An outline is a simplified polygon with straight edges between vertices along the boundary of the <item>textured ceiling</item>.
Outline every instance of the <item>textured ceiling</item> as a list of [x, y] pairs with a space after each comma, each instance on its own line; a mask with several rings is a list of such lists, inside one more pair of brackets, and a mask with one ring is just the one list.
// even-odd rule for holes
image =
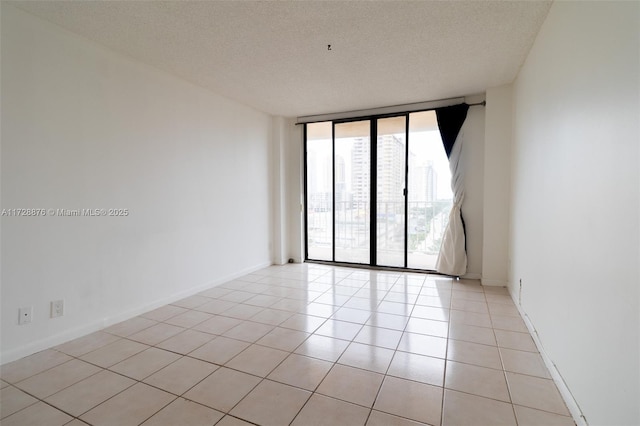
[[454, 1], [450, 2], [412, 1], [276, 2], [210, 1], [34, 1], [11, 3], [18, 7], [120, 52], [228, 97], [274, 115], [299, 116], [354, 110], [425, 101], [481, 93], [488, 88], [511, 82], [520, 68], [549, 9], [550, 1]]

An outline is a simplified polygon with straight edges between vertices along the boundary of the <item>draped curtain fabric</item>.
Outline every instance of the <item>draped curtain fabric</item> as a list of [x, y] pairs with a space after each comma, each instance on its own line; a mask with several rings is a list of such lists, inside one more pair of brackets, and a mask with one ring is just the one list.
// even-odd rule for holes
[[461, 206], [464, 198], [463, 175], [460, 165], [460, 160], [462, 148], [462, 138], [458, 137], [462, 126], [466, 118], [469, 105], [465, 104], [460, 104], [453, 106], [435, 109], [437, 120], [443, 143], [449, 161], [452, 180], [451, 185], [453, 193], [453, 205], [449, 217], [449, 221], [444, 233], [442, 242], [436, 264], [436, 270], [441, 273], [454, 276], [461, 276], [465, 274], [467, 269], [466, 240], [464, 222], [462, 217]]

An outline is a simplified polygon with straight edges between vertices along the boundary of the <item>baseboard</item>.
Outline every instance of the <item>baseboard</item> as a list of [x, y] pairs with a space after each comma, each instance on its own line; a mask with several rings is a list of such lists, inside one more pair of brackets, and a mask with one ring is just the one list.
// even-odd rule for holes
[[271, 261], [262, 263], [216, 279], [207, 283], [196, 286], [184, 291], [175, 293], [170, 296], [160, 299], [148, 304], [108, 318], [103, 319], [102, 324], [102, 329], [115, 324], [176, 301], [196, 294], [207, 289], [211, 288], [256, 271], [272, 265]]
[[272, 262], [264, 262], [245, 269], [216, 279], [210, 282], [193, 287], [187, 290], [181, 291], [130, 310], [101, 319], [96, 320], [82, 326], [47, 337], [17, 348], [0, 353], [0, 365], [2, 365], [32, 354], [67, 342], [83, 336], [103, 329], [109, 326], [129, 319], [149, 311], [184, 298], [194, 295], [200, 292], [272, 265]]
[[567, 385], [557, 367], [545, 350], [536, 329], [528, 316], [522, 307], [514, 297], [510, 290], [510, 295], [521, 317], [525, 323], [543, 360], [551, 375], [552, 379], [556, 385], [573, 419], [577, 426], [588, 426], [588, 423], [578, 404]]
[[11, 350], [3, 351], [0, 355], [0, 365], [8, 363], [55, 346], [102, 329], [102, 320], [96, 320], [86, 324], [57, 334], [19, 347]]

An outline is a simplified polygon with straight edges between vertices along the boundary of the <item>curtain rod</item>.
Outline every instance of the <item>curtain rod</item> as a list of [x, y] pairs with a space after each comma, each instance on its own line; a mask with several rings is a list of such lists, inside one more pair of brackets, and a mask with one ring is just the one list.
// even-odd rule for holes
[[[352, 118], [365, 117], [380, 115], [409, 112], [423, 111], [464, 103], [464, 97], [459, 97], [430, 101], [385, 107], [326, 114], [303, 116], [297, 118], [296, 125], [311, 123], [316, 122], [329, 121]], [[469, 106], [486, 105], [486, 100], [478, 103], [468, 104]]]

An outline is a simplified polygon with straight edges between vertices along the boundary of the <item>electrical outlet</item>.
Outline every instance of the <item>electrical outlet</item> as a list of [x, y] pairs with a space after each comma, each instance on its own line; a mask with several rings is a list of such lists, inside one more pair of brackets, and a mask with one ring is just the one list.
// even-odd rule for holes
[[33, 314], [33, 308], [34, 307], [30, 306], [29, 307], [25, 307], [19, 308], [19, 319], [18, 324], [21, 325], [27, 324], [31, 323]]
[[52, 301], [51, 304], [51, 310], [50, 317], [52, 318], [59, 317], [64, 315], [64, 300], [58, 300], [56, 301]]

